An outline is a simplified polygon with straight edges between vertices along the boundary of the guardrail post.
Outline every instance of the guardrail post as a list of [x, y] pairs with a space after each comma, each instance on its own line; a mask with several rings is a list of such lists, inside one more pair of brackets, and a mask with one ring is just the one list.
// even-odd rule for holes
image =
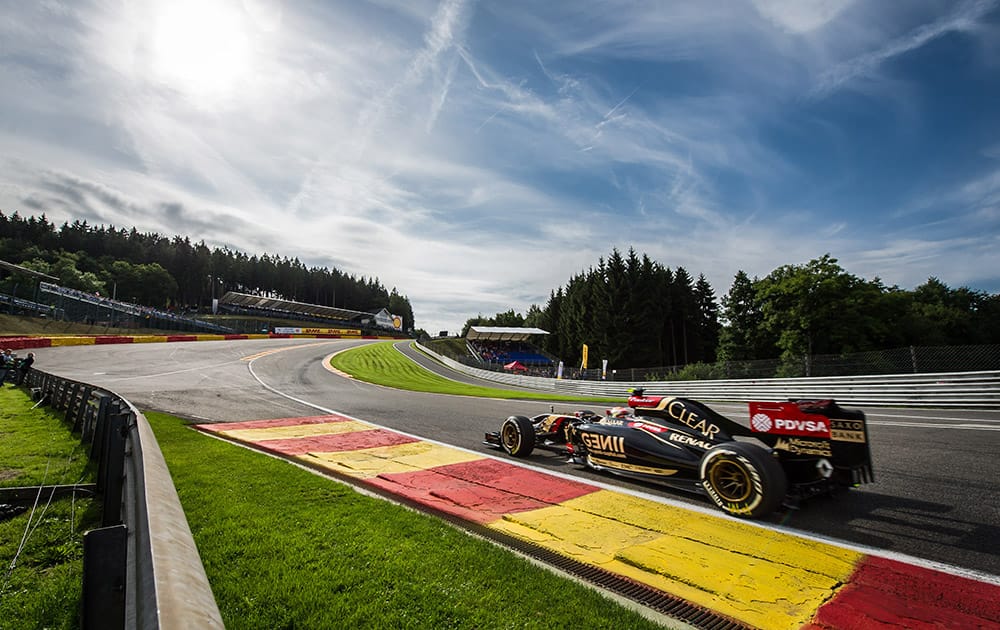
[[106, 486], [106, 481], [105, 477], [107, 473], [104, 454], [106, 452], [107, 434], [110, 414], [106, 406], [96, 419], [93, 430], [90, 457], [92, 461], [98, 461], [97, 488], [99, 493], [103, 493]]
[[111, 401], [111, 395], [95, 392], [91, 395], [98, 400], [96, 406], [89, 409], [83, 420], [81, 430], [81, 438], [83, 442], [91, 442], [96, 439], [95, 435], [95, 431], [98, 420], [102, 418], [106, 418], [108, 414], [108, 407]]
[[88, 531], [84, 537], [83, 580], [81, 623], [82, 630], [123, 630], [125, 626], [125, 615], [127, 559], [127, 541], [128, 531], [124, 524]]
[[117, 413], [107, 416], [104, 451], [99, 467], [99, 479], [101, 470], [105, 471], [103, 475], [104, 486], [102, 496], [103, 501], [102, 524], [105, 527], [122, 523], [122, 493], [124, 481], [124, 467], [128, 414]]

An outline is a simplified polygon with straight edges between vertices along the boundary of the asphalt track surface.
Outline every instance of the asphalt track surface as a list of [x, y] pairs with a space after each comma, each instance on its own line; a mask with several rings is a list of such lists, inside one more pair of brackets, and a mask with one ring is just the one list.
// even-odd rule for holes
[[[501, 420], [510, 414], [527, 415], [577, 408], [573, 403], [497, 400], [409, 392], [372, 385], [333, 374], [323, 364], [331, 353], [368, 342], [352, 340], [275, 339], [115, 345], [94, 345], [36, 349], [36, 368], [103, 387], [126, 397], [141, 409], [162, 411], [205, 422], [230, 422], [303, 416], [333, 411], [421, 437], [489, 454], [498, 453], [481, 444], [484, 432], [498, 429]], [[888, 409], [866, 409], [877, 482], [836, 497], [813, 499], [798, 510], [778, 512], [764, 522], [780, 529], [942, 565], [998, 584], [1000, 577], [1000, 505], [995, 484], [1000, 477], [1000, 411]], [[601, 483], [634, 488], [707, 511], [712, 507], [706, 498], [669, 489], [647, 486], [582, 469], [543, 451], [525, 460], [531, 465]], [[747, 422], [746, 406], [719, 404], [712, 407], [738, 421]], [[484, 383], [453, 373], [427, 360], [427, 365], [460, 381]]]

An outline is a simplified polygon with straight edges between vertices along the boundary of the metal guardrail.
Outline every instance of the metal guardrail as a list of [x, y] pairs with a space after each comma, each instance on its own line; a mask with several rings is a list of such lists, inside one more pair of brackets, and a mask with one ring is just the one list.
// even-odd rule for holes
[[86, 444], [91, 443], [91, 458], [99, 461], [97, 490], [104, 500], [102, 527], [86, 533], [84, 541], [84, 562], [82, 626], [85, 630], [223, 628], [223, 622], [162, 453], [146, 419], [130, 402], [113, 392], [32, 369], [26, 376], [32, 396], [63, 412]]
[[833, 398], [847, 405], [1000, 409], [1000, 371], [994, 371], [835, 377], [784, 378], [696, 381], [587, 381], [538, 377], [498, 372], [471, 367], [437, 353], [418, 342], [418, 348], [454, 370], [480, 378], [506, 384], [566, 394], [612, 397], [624, 397], [630, 388], [643, 387], [648, 394], [682, 396], [722, 402], [745, 402], [749, 400], [785, 400], [791, 398]]

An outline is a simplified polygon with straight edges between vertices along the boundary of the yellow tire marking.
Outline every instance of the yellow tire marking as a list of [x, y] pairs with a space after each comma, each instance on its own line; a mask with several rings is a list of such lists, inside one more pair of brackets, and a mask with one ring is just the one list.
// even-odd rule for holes
[[484, 457], [475, 454], [425, 442], [416, 442], [408, 444], [350, 451], [327, 453], [314, 453], [301, 457], [304, 461], [327, 468], [336, 472], [358, 478], [370, 478], [382, 474], [418, 472], [436, 467], [478, 460]]
[[757, 527], [738, 520], [711, 516], [604, 489], [548, 508], [509, 515], [489, 526], [573, 558], [618, 573], [760, 628], [797, 628], [807, 623], [818, 608], [848, 579], [863, 554], [827, 544]]
[[221, 430], [220, 434], [237, 440], [249, 442], [259, 442], [265, 440], [311, 437], [323, 435], [334, 435], [366, 430], [370, 430], [374, 427], [366, 423], [355, 421], [334, 422], [251, 429]]

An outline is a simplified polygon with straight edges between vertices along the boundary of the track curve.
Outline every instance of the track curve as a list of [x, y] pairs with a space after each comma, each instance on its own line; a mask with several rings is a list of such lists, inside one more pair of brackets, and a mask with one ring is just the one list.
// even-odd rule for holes
[[[116, 391], [141, 408], [162, 411], [199, 420], [223, 422], [310, 415], [319, 409], [336, 411], [414, 435], [470, 449], [488, 451], [481, 444], [483, 432], [496, 429], [501, 419], [511, 414], [532, 415], [552, 409], [572, 409], [570, 404], [529, 401], [510, 401], [408, 392], [373, 385], [336, 375], [324, 367], [324, 357], [367, 341], [351, 340], [281, 339], [63, 347], [35, 350], [37, 368]], [[815, 499], [798, 511], [778, 512], [766, 521], [775, 527], [931, 561], [1000, 578], [1000, 554], [994, 542], [1000, 538], [1000, 508], [993, 499], [996, 479], [1000, 478], [1000, 413], [979, 411], [867, 409], [877, 482], [841, 497]], [[553, 455], [540, 453], [526, 460], [533, 466], [633, 489], [637, 484], [582, 470]], [[707, 510], [710, 506], [706, 498], [641, 485], [641, 489]], [[745, 406], [713, 405], [717, 410], [738, 420], [746, 418]], [[443, 368], [423, 357], [431, 369]], [[452, 373], [448, 376], [463, 381], [469, 378]]]

